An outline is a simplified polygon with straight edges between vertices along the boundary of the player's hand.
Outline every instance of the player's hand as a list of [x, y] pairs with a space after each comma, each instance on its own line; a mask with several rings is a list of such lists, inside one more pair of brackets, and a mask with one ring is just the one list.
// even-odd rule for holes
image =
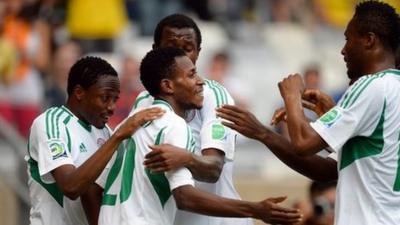
[[[270, 123], [271, 126], [275, 126], [281, 122], [282, 121], [286, 122], [287, 115], [286, 114], [286, 108], [284, 107], [283, 107], [276, 109]], [[303, 99], [302, 101], [302, 105], [303, 107], [308, 109], [314, 111], [319, 117], [325, 113], [321, 108], [321, 107], [316, 104], [313, 103]], [[308, 90], [304, 91], [307, 92], [307, 91]], [[315, 90], [313, 91], [318, 91], [316, 90]]]
[[303, 94], [305, 87], [302, 77], [298, 74], [292, 74], [280, 81], [278, 84], [279, 89], [282, 97], [285, 99], [295, 96], [300, 96]]
[[224, 105], [217, 109], [217, 116], [228, 121], [222, 121], [222, 124], [235, 130], [247, 137], [258, 140], [262, 140], [263, 139], [267, 129], [252, 113], [248, 111], [232, 105]]
[[125, 139], [131, 136], [138, 129], [144, 124], [147, 122], [154, 120], [162, 116], [165, 112], [164, 110], [158, 107], [153, 107], [155, 108], [150, 108], [142, 110], [138, 112], [126, 119], [122, 125], [115, 131], [115, 135], [116, 134], [123, 139]]
[[286, 115], [286, 109], [285, 107], [281, 107], [281, 108], [276, 109], [272, 117], [270, 124], [271, 126], [275, 126], [281, 122], [282, 121], [286, 121], [287, 116]]
[[319, 90], [315, 89], [307, 89], [303, 92], [302, 99], [310, 103], [308, 107], [307, 108], [315, 112], [319, 117], [326, 113], [328, 111], [335, 106], [335, 103], [333, 99], [328, 95]]
[[182, 167], [186, 165], [190, 162], [192, 153], [189, 152], [185, 149], [179, 148], [172, 145], [166, 144], [159, 145], [154, 145], [148, 146], [153, 150], [145, 156], [145, 161], [142, 163], [153, 172], [163, 172], [177, 169]]
[[302, 219], [302, 215], [300, 214], [298, 209], [293, 209], [285, 208], [279, 205], [279, 203], [283, 202], [286, 198], [287, 197], [278, 197], [274, 198], [269, 198], [265, 200], [258, 203], [259, 205], [255, 218], [259, 219], [267, 223], [276, 224], [294, 224], [300, 222]]

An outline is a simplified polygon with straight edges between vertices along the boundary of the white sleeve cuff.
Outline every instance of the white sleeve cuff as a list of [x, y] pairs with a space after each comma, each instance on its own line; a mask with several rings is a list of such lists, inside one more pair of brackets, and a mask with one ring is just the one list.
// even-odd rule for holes
[[339, 142], [334, 139], [327, 131], [325, 125], [322, 124], [318, 122], [318, 120], [315, 122], [311, 122], [310, 124], [311, 126], [320, 136], [329, 146], [334, 152], [338, 152], [340, 148], [340, 146]]
[[194, 186], [194, 180], [193, 180], [191, 172], [186, 168], [183, 167], [174, 171], [167, 172], [165, 173], [170, 185], [170, 189], [173, 190], [181, 186], [188, 185]]
[[51, 183], [55, 182], [55, 181], [51, 173], [53, 170], [61, 166], [66, 165], [74, 165], [74, 164], [70, 158], [60, 158], [60, 160], [56, 160], [58, 161], [54, 163], [49, 166], [44, 168], [39, 166], [39, 174], [41, 178], [44, 183]]

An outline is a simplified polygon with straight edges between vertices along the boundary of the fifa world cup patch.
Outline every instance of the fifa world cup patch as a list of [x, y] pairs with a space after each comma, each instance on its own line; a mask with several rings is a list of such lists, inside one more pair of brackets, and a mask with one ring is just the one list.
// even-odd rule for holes
[[221, 139], [225, 138], [225, 132], [226, 134], [225, 127], [223, 125], [219, 124], [213, 124], [212, 127], [212, 139], [219, 140], [223, 140]]
[[53, 140], [48, 143], [49, 148], [51, 152], [52, 158], [53, 160], [57, 159], [61, 157], [67, 157], [66, 149], [64, 144], [58, 140]]
[[341, 117], [341, 113], [340, 112], [337, 108], [333, 108], [322, 116], [319, 120], [321, 122], [325, 125], [329, 127], [336, 121]]

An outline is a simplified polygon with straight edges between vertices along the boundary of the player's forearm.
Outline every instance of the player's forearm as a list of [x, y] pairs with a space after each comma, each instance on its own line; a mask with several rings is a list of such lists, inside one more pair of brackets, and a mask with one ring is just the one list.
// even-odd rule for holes
[[81, 195], [81, 202], [86, 215], [86, 217], [90, 225], [96, 225], [98, 224], [98, 220], [101, 204], [103, 189], [99, 186], [96, 184], [92, 184], [89, 188], [85, 193]]
[[268, 129], [264, 132], [263, 139], [259, 140], [268, 147], [268, 149], [284, 163], [292, 169], [305, 176], [312, 180], [321, 181], [329, 181], [337, 179], [337, 164], [335, 160], [321, 157], [316, 155], [306, 157], [298, 156], [295, 152], [292, 145], [287, 139], [280, 135]]
[[253, 213], [256, 209], [257, 203], [229, 199], [221, 197], [195, 189], [194, 187], [190, 185], [177, 188], [173, 190], [173, 194], [178, 208], [182, 210], [189, 211], [205, 215], [224, 217], [254, 217], [254, 213]]
[[219, 179], [223, 166], [223, 159], [220, 158], [222, 157], [214, 156], [198, 156], [194, 154], [193, 153], [191, 159], [186, 166], [191, 172], [194, 178], [199, 181], [214, 183]]
[[94, 183], [105, 167], [115, 151], [123, 139], [117, 135], [113, 135], [87, 160], [80, 166], [62, 180], [60, 186], [66, 196], [72, 199], [79, 197], [82, 193], [86, 192], [90, 185]]
[[313, 147], [311, 143], [311, 138], [313, 135], [313, 130], [304, 114], [301, 101], [301, 95], [299, 94], [297, 95], [285, 96], [284, 100], [285, 102], [285, 106], [287, 110], [287, 123], [289, 134], [293, 148], [297, 154], [302, 155], [309, 155], [313, 154], [317, 152]]

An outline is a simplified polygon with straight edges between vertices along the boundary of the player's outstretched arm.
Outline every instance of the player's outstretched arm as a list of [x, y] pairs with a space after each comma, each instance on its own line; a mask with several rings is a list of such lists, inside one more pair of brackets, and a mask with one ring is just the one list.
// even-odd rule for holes
[[320, 181], [328, 181], [337, 179], [337, 163], [335, 160], [328, 158], [324, 158], [316, 155], [307, 157], [302, 157], [297, 155], [290, 143], [287, 139], [264, 126], [252, 113], [236, 106], [229, 105], [225, 105], [217, 110], [217, 115], [228, 121], [223, 121], [224, 125], [229, 127], [250, 138], [257, 140], [261, 142], [284, 163], [294, 170], [313, 180]]
[[286, 209], [278, 204], [286, 199], [286, 197], [271, 198], [258, 202], [251, 202], [239, 200], [235, 200], [221, 197], [205, 192], [203, 192], [189, 185], [185, 185], [174, 189], [173, 193], [177, 206], [179, 209], [193, 212], [206, 215], [222, 217], [250, 217], [261, 220], [267, 223], [282, 224], [293, 224], [299, 222], [301, 219], [301, 214], [295, 209]]
[[82, 165], [77, 168], [72, 165], [64, 165], [57, 168], [52, 171], [52, 174], [58, 186], [65, 196], [71, 199], [75, 199], [85, 192], [86, 192], [89, 187], [97, 178], [105, 167], [120, 143], [125, 139], [129, 137], [144, 123], [155, 119], [161, 116], [165, 112], [159, 108], [152, 108], [141, 111], [127, 119], [101, 147], [86, 161]]
[[206, 149], [202, 151], [202, 156], [195, 155], [187, 150], [172, 145], [166, 144], [154, 146], [149, 146], [152, 150], [152, 152], [148, 153], [145, 157], [144, 165], [148, 168], [154, 172], [164, 172], [177, 169], [181, 167], [185, 167], [189, 169], [196, 180], [205, 182], [209, 182], [213, 183], [218, 180], [223, 167], [223, 160], [224, 156], [222, 152], [218, 150], [214, 149]]

